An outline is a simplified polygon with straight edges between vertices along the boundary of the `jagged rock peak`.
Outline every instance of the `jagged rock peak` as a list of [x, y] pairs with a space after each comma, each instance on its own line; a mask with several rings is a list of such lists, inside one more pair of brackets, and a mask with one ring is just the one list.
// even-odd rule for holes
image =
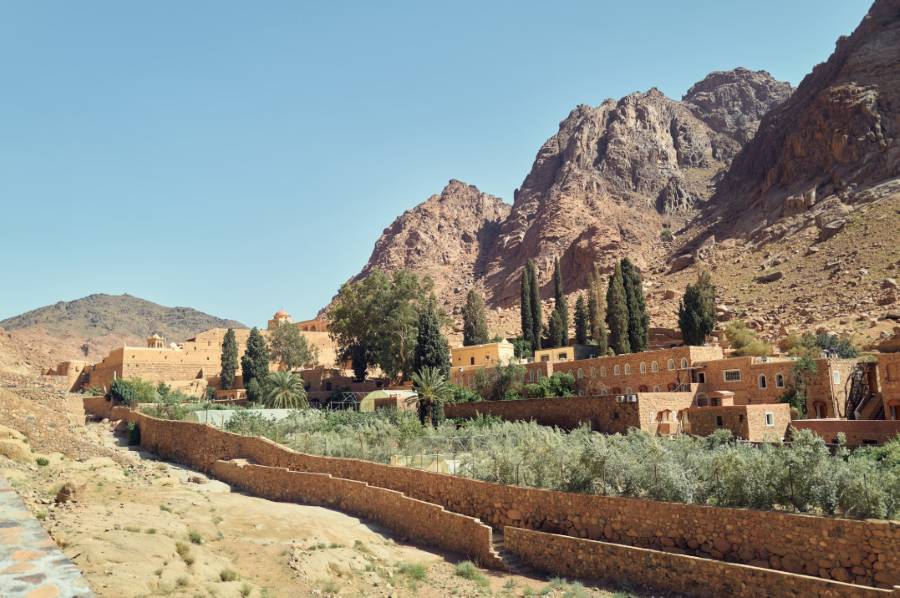
[[497, 197], [480, 191], [476, 186], [452, 178], [440, 193], [431, 196], [415, 207], [406, 211], [384, 230], [377, 242], [368, 262], [356, 279], [362, 278], [376, 269], [391, 271], [405, 268], [433, 278], [438, 296], [447, 301], [457, 288], [467, 290], [473, 285], [488, 247], [494, 243], [500, 222], [509, 214], [510, 206]]
[[876, 0], [852, 35], [839, 38], [834, 52], [825, 63], [819, 64], [803, 80], [791, 97], [764, 117], [754, 138], [735, 159], [720, 188], [723, 201], [759, 220], [778, 217], [791, 194], [803, 193], [809, 197], [825, 198], [834, 194], [844, 194], [856, 187], [864, 187], [900, 175], [900, 66], [900, 0]]
[[726, 71], [714, 71], [689, 89], [682, 100], [695, 115], [716, 131], [729, 136], [744, 145], [754, 136], [762, 118], [769, 110], [785, 101], [793, 91], [791, 85], [787, 82], [776, 80], [767, 70], [754, 71], [741, 67]]

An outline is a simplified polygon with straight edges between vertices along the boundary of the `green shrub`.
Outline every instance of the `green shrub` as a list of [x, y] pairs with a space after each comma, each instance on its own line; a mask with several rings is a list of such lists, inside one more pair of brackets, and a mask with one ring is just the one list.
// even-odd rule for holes
[[157, 387], [151, 383], [138, 378], [133, 378], [125, 379], [119, 378], [114, 380], [110, 388], [109, 396], [114, 403], [124, 404], [130, 406], [140, 403], [153, 403], [160, 401], [160, 396], [157, 391]]
[[220, 580], [223, 582], [228, 582], [235, 581], [239, 578], [238, 574], [234, 571], [230, 569], [223, 569], [220, 573]]
[[49, 465], [49, 461], [47, 458], [43, 457], [39, 457], [35, 459], [38, 466], [44, 467]]
[[757, 333], [751, 329], [747, 327], [745, 323], [741, 321], [735, 321], [726, 328], [725, 333], [726, 337], [734, 350], [734, 355], [745, 356], [765, 356], [771, 354], [771, 346], [758, 338]]
[[194, 530], [189, 530], [188, 534], [188, 538], [190, 542], [194, 544], [199, 545], [203, 543], [203, 539], [201, 534]]
[[128, 445], [133, 446], [140, 445], [141, 439], [140, 429], [139, 425], [135, 422], [130, 422], [127, 424], [128, 440]]
[[457, 564], [454, 571], [455, 575], [474, 582], [480, 586], [485, 587], [488, 585], [488, 580], [486, 576], [480, 572], [476, 566], [470, 561], [464, 561]]
[[416, 581], [422, 581], [426, 579], [427, 575], [427, 568], [422, 564], [417, 563], [413, 564], [409, 563], [402, 563], [398, 569], [399, 573], [407, 576]]
[[670, 242], [675, 238], [670, 228], [664, 228], [660, 234], [660, 239], [664, 242]]

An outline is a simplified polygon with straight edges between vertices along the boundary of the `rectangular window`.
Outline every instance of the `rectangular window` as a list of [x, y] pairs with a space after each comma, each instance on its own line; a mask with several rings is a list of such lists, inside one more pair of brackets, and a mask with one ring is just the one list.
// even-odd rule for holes
[[741, 370], [724, 370], [723, 375], [724, 381], [729, 382], [735, 382], [741, 380]]
[[774, 418], [774, 413], [772, 412], [766, 412], [765, 415], [765, 425], [768, 427], [772, 427], [775, 425]]
[[724, 421], [723, 416], [716, 416], [716, 425], [717, 427], [721, 427], [724, 425]]

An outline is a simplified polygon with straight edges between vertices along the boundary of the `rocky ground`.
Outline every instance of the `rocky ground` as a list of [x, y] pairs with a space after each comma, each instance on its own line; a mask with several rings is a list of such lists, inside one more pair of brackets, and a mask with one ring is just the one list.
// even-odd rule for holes
[[211, 596], [215, 597], [378, 596], [610, 596], [610, 591], [545, 579], [477, 570], [466, 579], [457, 574], [455, 558], [400, 542], [378, 528], [341, 513], [321, 508], [269, 501], [234, 492], [227, 485], [124, 446], [121, 438], [114, 435], [108, 423], [79, 424], [57, 409], [66, 403], [63, 395], [51, 400], [49, 390], [6, 388], [0, 394], [0, 475], [7, 478], [62, 549], [80, 568], [98, 596], [121, 597], [156, 596]]

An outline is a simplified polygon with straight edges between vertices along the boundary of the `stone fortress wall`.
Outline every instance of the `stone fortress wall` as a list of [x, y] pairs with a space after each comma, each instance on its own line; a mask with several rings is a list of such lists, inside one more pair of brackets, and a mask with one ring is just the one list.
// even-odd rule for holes
[[[789, 573], [888, 588], [900, 583], [900, 523], [883, 521], [835, 519], [784, 513], [670, 503], [639, 499], [576, 494], [495, 484], [465, 478], [356, 460], [300, 454], [262, 438], [241, 436], [195, 423], [160, 420], [116, 406], [109, 416], [136, 422], [140, 427], [142, 447], [166, 458], [212, 473], [218, 460], [247, 459], [256, 464], [305, 472], [322, 473], [404, 493], [408, 497], [438, 505], [452, 512], [479, 519], [495, 528], [514, 527], [636, 547], [696, 555], [715, 569], [737, 563]], [[648, 569], [639, 582], [653, 585], [653, 571]], [[786, 591], [770, 595], [790, 595]]]

